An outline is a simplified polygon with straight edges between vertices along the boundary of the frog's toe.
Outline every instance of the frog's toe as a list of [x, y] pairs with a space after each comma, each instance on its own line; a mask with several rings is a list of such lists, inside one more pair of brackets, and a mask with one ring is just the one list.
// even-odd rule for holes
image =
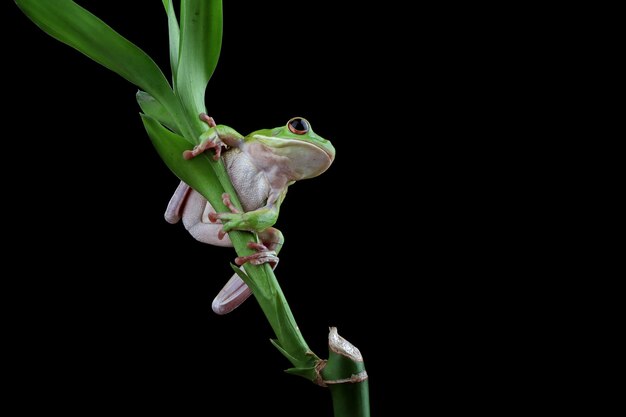
[[236, 258], [235, 263], [240, 266], [248, 262], [254, 265], [260, 265], [266, 263], [270, 263], [273, 269], [278, 263], [279, 259], [275, 251], [269, 249], [264, 245], [259, 243], [249, 242], [248, 247], [257, 251], [257, 252], [251, 255]]
[[208, 214], [208, 216], [209, 220], [214, 223], [221, 221], [231, 222], [232, 223], [241, 221], [242, 217], [241, 214], [237, 213], [214, 213], [212, 212]]
[[215, 127], [216, 125], [216, 124], [213, 118], [209, 116], [205, 113], [200, 113], [199, 115], [199, 119], [205, 123], [210, 127]]
[[195, 157], [200, 153], [202, 152], [198, 151], [199, 146], [195, 146], [192, 150], [185, 150], [183, 153], [183, 157], [185, 160], [189, 160]]
[[[218, 216], [223, 225], [222, 230], [223, 233], [227, 233], [233, 230], [247, 230], [242, 226], [244, 226], [244, 222], [239, 215], [226, 213], [223, 213]], [[237, 216], [234, 218], [229, 216]]]
[[218, 160], [221, 155], [222, 148], [221, 144], [217, 143], [213, 141], [205, 141], [196, 146], [191, 150], [187, 150], [183, 152], [183, 157], [186, 161], [194, 158], [203, 153], [208, 149], [214, 149], [215, 153], [213, 159]]
[[223, 193], [222, 196], [222, 200], [224, 205], [226, 205], [231, 212], [232, 213], [238, 214], [241, 212], [234, 205], [231, 201], [230, 195], [227, 193]]
[[227, 233], [236, 228], [241, 222], [241, 215], [229, 213], [218, 213], [210, 212], [208, 214], [208, 218], [211, 223], [222, 223], [222, 228], [218, 232], [218, 239], [222, 240]]

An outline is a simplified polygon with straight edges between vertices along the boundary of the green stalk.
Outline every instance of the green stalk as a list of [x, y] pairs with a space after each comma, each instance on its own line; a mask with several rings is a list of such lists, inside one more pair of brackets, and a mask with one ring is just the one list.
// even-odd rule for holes
[[[293, 365], [291, 372], [315, 381], [315, 367], [320, 359], [310, 351], [297, 325], [278, 282], [271, 268], [267, 265], [255, 266], [249, 263], [244, 266], [246, 273], [241, 272], [239, 268], [233, 267], [251, 289], [278, 338], [273, 343]], [[221, 198], [222, 193], [227, 192], [231, 195], [232, 202], [239, 207], [241, 206], [222, 160], [216, 161], [205, 154], [188, 161], [183, 159], [182, 152], [189, 149], [189, 143], [182, 137], [169, 130], [153, 117], [144, 114], [142, 118], [145, 127], [158, 153], [173, 173], [206, 198], [217, 211], [228, 211]], [[248, 232], [232, 231], [229, 236], [238, 255], [246, 256], [254, 252], [246, 246], [250, 242], [257, 242], [256, 235]]]

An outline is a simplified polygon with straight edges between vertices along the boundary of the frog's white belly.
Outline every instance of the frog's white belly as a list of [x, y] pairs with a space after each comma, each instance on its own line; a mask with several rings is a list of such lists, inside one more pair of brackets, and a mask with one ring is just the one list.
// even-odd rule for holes
[[224, 163], [232, 183], [246, 212], [255, 210], [265, 205], [271, 190], [270, 184], [263, 171], [259, 171], [246, 154], [237, 148], [233, 148], [222, 154]]

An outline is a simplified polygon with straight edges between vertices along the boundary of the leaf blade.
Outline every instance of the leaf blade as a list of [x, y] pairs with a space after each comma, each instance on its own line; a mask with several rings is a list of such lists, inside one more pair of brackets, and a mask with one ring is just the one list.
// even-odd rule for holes
[[139, 90], [136, 94], [136, 99], [140, 107], [144, 113], [155, 119], [161, 124], [178, 133], [177, 130], [175, 121], [167, 111], [164, 106], [159, 103], [156, 99], [146, 92]]
[[[181, 5], [180, 46], [176, 90], [182, 101], [185, 105], [188, 116], [192, 118], [205, 111], [204, 97], [207, 85], [217, 64], [221, 48], [222, 34], [222, 0], [182, 0]], [[201, 127], [206, 131], [206, 126]]]
[[228, 210], [219, 197], [224, 192], [222, 186], [214, 172], [206, 155], [200, 155], [190, 160], [185, 160], [182, 155], [184, 151], [190, 149], [192, 144], [184, 138], [168, 130], [155, 119], [147, 114], [141, 114], [142, 120], [148, 134], [159, 155], [169, 168], [176, 176], [202, 195], [207, 199], [216, 210], [224, 211]]
[[180, 30], [172, 0], [163, 0], [164, 7], [165, 7], [168, 20], [168, 32], [170, 56], [170, 64], [172, 72], [172, 80], [175, 86], [177, 77], [180, 41]]
[[184, 114], [180, 101], [178, 100], [163, 73], [153, 60], [142, 50], [122, 36], [100, 19], [71, 0], [42, 1], [34, 0], [14, 0], [23, 13], [46, 33], [63, 43], [75, 49], [134, 84], [151, 95], [163, 105], [176, 121], [180, 131], [190, 138], [195, 136]]

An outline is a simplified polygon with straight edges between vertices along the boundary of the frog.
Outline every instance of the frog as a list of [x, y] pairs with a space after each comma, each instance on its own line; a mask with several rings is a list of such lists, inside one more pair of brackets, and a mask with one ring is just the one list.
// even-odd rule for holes
[[[292, 117], [285, 125], [270, 129], [257, 130], [245, 136], [225, 125], [217, 125], [212, 117], [202, 112], [199, 117], [209, 128], [199, 137], [199, 144], [183, 153], [183, 158], [189, 160], [213, 150], [213, 159], [217, 161], [221, 158], [241, 204], [243, 211], [234, 206], [228, 193], [222, 195], [223, 203], [230, 211], [218, 213], [202, 195], [181, 181], [170, 200], [164, 215], [166, 221], [172, 224], [178, 223], [181, 219], [186, 230], [199, 242], [216, 246], [233, 247], [227, 233], [234, 230], [247, 231], [257, 234], [259, 241], [247, 244], [255, 253], [244, 257], [236, 257], [235, 262], [241, 269], [247, 261], [254, 265], [269, 263], [273, 269], [279, 262], [278, 253], [284, 243], [284, 235], [273, 226], [278, 218], [280, 207], [285, 198], [289, 186], [300, 180], [317, 177], [326, 171], [335, 160], [335, 149], [331, 142], [314, 132], [309, 121], [302, 117]], [[238, 274], [234, 274], [212, 302], [212, 310], [220, 315], [229, 313], [238, 307], [251, 295], [251, 291]]]

